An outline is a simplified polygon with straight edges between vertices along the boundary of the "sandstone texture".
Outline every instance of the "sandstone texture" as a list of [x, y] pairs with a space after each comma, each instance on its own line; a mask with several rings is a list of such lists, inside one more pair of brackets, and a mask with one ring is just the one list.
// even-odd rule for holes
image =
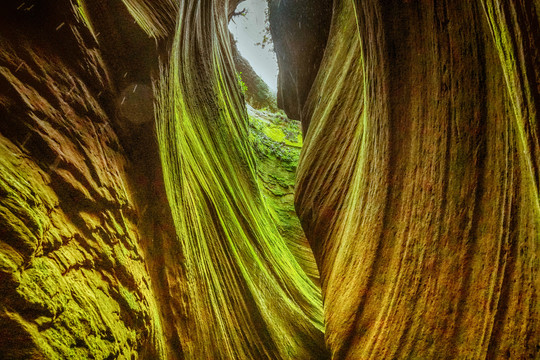
[[239, 0], [26, 0], [5, 0], [0, 6], [0, 359], [540, 359], [540, 121], [539, 1], [269, 0], [269, 20], [280, 69], [277, 102], [284, 112], [244, 91], [238, 75], [258, 81], [235, 51], [227, 25]]
[[[459, 1], [347, 1], [334, 1], [333, 16], [325, 53], [301, 115], [306, 134], [297, 176], [296, 208], [319, 266], [324, 302], [327, 346], [336, 359], [538, 358], [540, 341], [539, 268], [540, 241], [538, 84], [539, 80], [538, 35], [539, 2]], [[299, 73], [294, 66], [288, 72]]]

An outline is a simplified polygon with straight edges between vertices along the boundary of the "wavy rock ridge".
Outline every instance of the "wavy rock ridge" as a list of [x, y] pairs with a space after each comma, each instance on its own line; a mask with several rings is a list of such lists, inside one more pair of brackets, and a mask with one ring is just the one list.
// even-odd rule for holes
[[197, 346], [187, 351], [196, 358], [222, 357], [233, 358], [314, 358], [325, 353], [321, 343], [323, 328], [319, 290], [305, 274], [290, 251], [269, 214], [257, 180], [252, 150], [248, 140], [246, 109], [237, 86], [227, 28], [226, 4], [222, 2], [203, 1], [182, 4], [170, 58], [163, 66], [158, 91], [158, 132], [166, 187], [177, 232], [187, 263], [189, 314], [198, 323], [192, 340]]
[[324, 300], [327, 344], [334, 358], [367, 359], [414, 358], [535, 358], [539, 356], [539, 249], [538, 152], [539, 148], [538, 97], [538, 37], [538, 2], [391, 2], [343, 0], [334, 2], [332, 25], [325, 54], [302, 113], [306, 136], [297, 177], [296, 207], [319, 266]]

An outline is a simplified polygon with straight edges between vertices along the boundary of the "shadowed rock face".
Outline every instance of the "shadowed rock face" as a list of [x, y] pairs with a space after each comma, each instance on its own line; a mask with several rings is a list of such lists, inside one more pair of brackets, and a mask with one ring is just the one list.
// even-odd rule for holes
[[276, 223], [259, 183], [247, 127], [248, 118], [235, 74], [227, 21], [238, 1], [213, 0], [181, 1], [163, 0], [5, 2], [0, 9], [0, 359], [117, 358], [164, 359], [245, 359], [538, 358], [540, 349], [540, 288], [539, 119], [538, 1], [478, 2], [341, 0], [329, 1], [270, 1], [270, 19], [280, 67], [280, 103], [291, 117], [302, 119], [305, 139], [297, 175], [296, 208], [319, 269], [322, 296], [305, 247], [293, 250], [282, 225]]
[[115, 74], [108, 71], [98, 47], [96, 35], [85, 23], [82, 11], [65, 0], [51, 5], [30, 1], [23, 5], [8, 2], [1, 5], [0, 100], [0, 245], [0, 357], [4, 359], [102, 358], [163, 357], [165, 345], [156, 298], [144, 250], [148, 242], [143, 239], [139, 213], [128, 176], [129, 159], [115, 129], [115, 96], [119, 82], [113, 80]]
[[332, 8], [332, 0], [313, 1], [309, 0], [269, 0], [269, 18], [272, 37], [280, 71], [278, 75], [278, 106], [285, 110], [289, 118], [301, 120], [305, 129], [307, 125], [306, 120], [301, 119], [302, 107], [306, 100], [312, 84], [319, 69], [319, 65], [324, 53], [330, 24]]

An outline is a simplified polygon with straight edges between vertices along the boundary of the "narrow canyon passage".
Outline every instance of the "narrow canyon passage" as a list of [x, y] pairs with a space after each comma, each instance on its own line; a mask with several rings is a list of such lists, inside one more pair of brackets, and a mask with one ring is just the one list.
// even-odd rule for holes
[[319, 285], [319, 275], [313, 253], [301, 226], [294, 207], [294, 195], [296, 171], [303, 142], [299, 120], [291, 119], [278, 107], [276, 94], [278, 74], [278, 65], [270, 31], [268, 7], [267, 1], [250, 0], [239, 3], [229, 22], [229, 29], [232, 35], [232, 42], [233, 57], [240, 86], [247, 104], [249, 137], [255, 154], [256, 172], [272, 216], [276, 217], [279, 231], [297, 262], [311, 279]]
[[229, 30], [230, 20], [240, 16], [241, 0], [57, 0], [7, 0], [0, 7], [0, 359], [540, 359], [540, 242], [539, 1], [267, 0], [269, 31], [279, 67], [275, 95], [241, 55]]

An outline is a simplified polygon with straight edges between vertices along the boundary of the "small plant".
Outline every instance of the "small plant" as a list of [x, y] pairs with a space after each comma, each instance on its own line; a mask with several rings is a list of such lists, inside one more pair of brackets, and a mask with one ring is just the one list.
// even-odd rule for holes
[[236, 76], [241, 92], [245, 95], [246, 94], [248, 89], [246, 84], [243, 81], [241, 75], [242, 73], [237, 71]]

